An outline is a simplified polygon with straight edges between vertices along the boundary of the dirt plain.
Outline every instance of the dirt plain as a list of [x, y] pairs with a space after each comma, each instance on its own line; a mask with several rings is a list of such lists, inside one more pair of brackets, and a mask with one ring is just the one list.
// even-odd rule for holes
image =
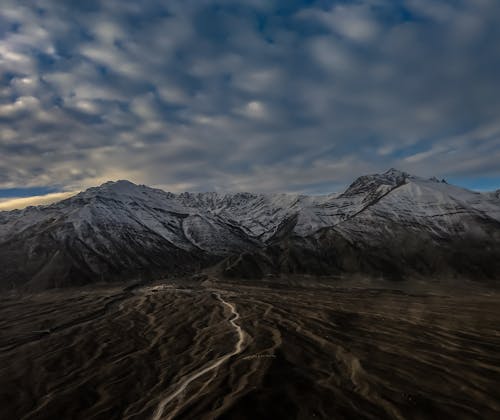
[[500, 419], [500, 291], [472, 283], [459, 288], [438, 282], [396, 283], [298, 277], [260, 282], [177, 279], [170, 279], [150, 285], [108, 286], [54, 290], [35, 294], [8, 293], [0, 296], [0, 419], [240, 419], [443, 419]]

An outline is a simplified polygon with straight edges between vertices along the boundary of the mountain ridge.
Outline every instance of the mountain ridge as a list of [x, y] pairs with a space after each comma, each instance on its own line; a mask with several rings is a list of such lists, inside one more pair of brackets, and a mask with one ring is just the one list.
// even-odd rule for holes
[[[153, 277], [194, 272], [216, 264], [222, 275], [252, 277], [299, 272], [321, 274], [355, 273], [403, 278], [407, 275], [444, 275], [494, 278], [500, 271], [496, 260], [500, 239], [500, 204], [495, 194], [474, 192], [434, 179], [424, 179], [393, 169], [384, 173], [358, 177], [343, 193], [325, 195], [237, 193], [172, 193], [123, 180], [108, 182], [53, 204], [0, 213], [0, 260], [4, 262], [0, 270], [0, 288], [26, 287], [35, 289], [89, 283], [96, 281]], [[469, 256], [461, 254], [467, 264], [455, 261], [453, 255], [471, 247], [484, 250], [481, 255], [471, 251]], [[435, 253], [418, 259], [418, 252], [427, 255], [430, 249]]]

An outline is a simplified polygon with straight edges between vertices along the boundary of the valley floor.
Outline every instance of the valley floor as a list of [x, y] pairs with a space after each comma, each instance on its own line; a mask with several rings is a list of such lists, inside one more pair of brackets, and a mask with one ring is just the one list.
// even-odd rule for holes
[[111, 287], [59, 290], [30, 295], [6, 295], [0, 298], [0, 418], [5, 419], [279, 419], [387, 418], [398, 419], [456, 418], [500, 419], [500, 293], [482, 288], [445, 293], [441, 290], [390, 286], [359, 285], [331, 280], [296, 279], [288, 284], [273, 282], [219, 282], [212, 279], [201, 284], [186, 280], [166, 281], [155, 286]]

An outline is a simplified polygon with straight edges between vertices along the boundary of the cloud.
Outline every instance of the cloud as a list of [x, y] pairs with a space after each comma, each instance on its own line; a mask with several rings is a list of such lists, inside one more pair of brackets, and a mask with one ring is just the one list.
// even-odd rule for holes
[[37, 98], [30, 96], [23, 96], [15, 99], [15, 101], [4, 105], [0, 105], [0, 118], [5, 118], [17, 116], [19, 114], [25, 112], [36, 110], [39, 106], [39, 102]]
[[329, 28], [333, 32], [342, 37], [355, 42], [373, 42], [382, 29], [376, 18], [375, 14], [372, 10], [370, 2], [366, 2], [366, 4], [356, 4], [350, 5], [340, 4], [327, 11], [316, 9], [308, 9], [300, 13], [299, 16], [315, 20]]
[[143, 1], [120, 0], [77, 2], [40, 0], [35, 7], [19, 1], [6, 0], [0, 23], [5, 29], [0, 48], [0, 188], [57, 185], [72, 191], [119, 177], [142, 183], [197, 190], [232, 189], [330, 192], [361, 173], [379, 171], [394, 166], [423, 175], [474, 179], [499, 176], [500, 130], [495, 126], [500, 112], [500, 96], [497, 91], [500, 66], [499, 30], [500, 5], [496, 0], [438, 2], [403, 0], [396, 2], [361, 0], [355, 2], [285, 1]]
[[256, 119], [261, 119], [266, 118], [267, 113], [265, 105], [259, 101], [254, 100], [247, 103], [239, 112], [243, 115], [249, 118]]

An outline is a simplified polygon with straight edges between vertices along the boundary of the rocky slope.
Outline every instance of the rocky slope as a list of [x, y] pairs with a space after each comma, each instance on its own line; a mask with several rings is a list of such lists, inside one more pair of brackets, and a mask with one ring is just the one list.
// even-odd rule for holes
[[349, 272], [396, 278], [412, 275], [433, 275], [496, 278], [500, 272], [500, 204], [497, 193], [477, 193], [453, 186], [436, 179], [423, 179], [393, 169], [382, 174], [361, 176], [341, 195], [309, 196], [289, 194], [213, 193], [192, 193], [174, 194], [124, 181], [107, 183], [55, 204], [0, 213], [0, 288], [28, 287], [36, 289], [122, 279], [144, 279], [162, 275], [191, 272], [216, 264], [225, 276], [252, 277], [290, 273], [333, 274]]

